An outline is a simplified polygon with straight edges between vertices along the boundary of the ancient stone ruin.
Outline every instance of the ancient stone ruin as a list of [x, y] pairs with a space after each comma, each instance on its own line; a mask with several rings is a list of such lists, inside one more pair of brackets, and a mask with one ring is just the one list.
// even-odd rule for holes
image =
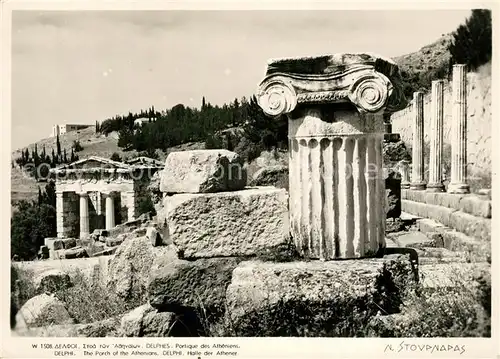
[[[124, 163], [98, 157], [92, 156], [51, 170], [51, 174], [55, 177], [56, 189], [57, 238], [47, 238], [41, 250], [43, 258], [64, 258], [85, 257], [89, 255], [84, 247], [92, 238], [91, 234], [95, 232], [94, 238], [101, 236], [105, 240], [117, 225], [132, 223], [136, 220], [136, 210], [140, 194], [151, 182], [157, 174], [163, 167], [162, 163], [153, 159], [142, 157], [137, 158], [128, 163]], [[101, 249], [106, 255], [111, 253], [108, 249], [113, 247], [108, 240], [108, 246], [103, 245]]]
[[[247, 168], [237, 153], [222, 149], [170, 152], [163, 165], [153, 160], [139, 159], [132, 163], [121, 163], [92, 157], [55, 170], [66, 177], [57, 178], [58, 238], [46, 241], [52, 259], [62, 249], [104, 242], [95, 264], [89, 277], [124, 300], [141, 299], [140, 305], [129, 313], [84, 326], [73, 322], [59, 301], [45, 293], [27, 303], [26, 311], [40, 302], [45, 303], [44, 308], [62, 308], [60, 319], [51, 315], [50, 331], [59, 325], [71, 325], [63, 334], [88, 336], [87, 332], [100, 328], [100, 335], [133, 336], [194, 336], [198, 335], [237, 336], [384, 336], [395, 328], [389, 323], [399, 314], [408, 295], [413, 295], [419, 278], [419, 255], [427, 249], [444, 249], [446, 240], [436, 235], [425, 237], [423, 245], [411, 235], [406, 244], [402, 235], [395, 244], [386, 234], [386, 178], [383, 167], [383, 141], [390, 142], [394, 136], [386, 136], [388, 116], [406, 105], [397, 64], [374, 54], [336, 54], [324, 56], [269, 60], [265, 76], [257, 90], [258, 104], [270, 118], [287, 115], [289, 130], [289, 190], [268, 186], [252, 186], [247, 183]], [[412, 169], [406, 159], [400, 162], [401, 179], [397, 179], [397, 195], [421, 201], [440, 201], [437, 191], [442, 191], [440, 172], [441, 133], [436, 129], [443, 118], [438, 99], [436, 104], [432, 148], [432, 174], [428, 193], [424, 191], [421, 96], [417, 93], [414, 97], [415, 123]], [[162, 196], [155, 218], [136, 218], [137, 197], [151, 179], [136, 173], [150, 169], [159, 181]], [[477, 231], [487, 228], [486, 218], [491, 218], [491, 207], [484, 201], [454, 199], [448, 194], [440, 199], [450, 205], [462, 205], [464, 212], [480, 212], [484, 218], [468, 230]], [[451, 194], [466, 189], [461, 173], [452, 174]], [[461, 102], [457, 99], [457, 138], [463, 135]], [[454, 149], [455, 172], [463, 163], [462, 146]], [[463, 216], [449, 210], [444, 217], [458, 223]], [[46, 288], [57, 277], [53, 272], [51, 279], [39, 279], [40, 287]], [[123, 206], [127, 215], [118, 223], [116, 210]], [[440, 83], [433, 83], [433, 93], [439, 99]], [[75, 239], [67, 234], [76, 230], [79, 238]], [[398, 218], [402, 210], [398, 208], [393, 216]], [[29, 318], [28, 323], [37, 323], [36, 318]], [[70, 222], [71, 215], [79, 220]]]
[[309, 58], [290, 58], [269, 61], [267, 75], [260, 85], [258, 96], [259, 104], [267, 114], [274, 116], [286, 114], [289, 120], [290, 190], [290, 212], [291, 234], [300, 253], [306, 257], [325, 259], [371, 257], [385, 246], [384, 235], [385, 211], [385, 186], [382, 171], [382, 144], [384, 136], [384, 116], [402, 107], [405, 103], [401, 95], [400, 80], [397, 65], [390, 60], [367, 54], [341, 54]]

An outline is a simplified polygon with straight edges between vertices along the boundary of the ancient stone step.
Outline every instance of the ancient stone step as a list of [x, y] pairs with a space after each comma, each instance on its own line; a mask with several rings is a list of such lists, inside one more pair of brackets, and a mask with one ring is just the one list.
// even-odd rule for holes
[[483, 196], [472, 194], [452, 194], [444, 192], [436, 192], [432, 193], [424, 191], [420, 191], [408, 189], [403, 189], [401, 192], [402, 199], [423, 203], [440, 206], [464, 212], [478, 217], [491, 218], [491, 214], [492, 208], [491, 201]]
[[404, 211], [417, 215], [428, 218], [450, 227], [469, 236], [485, 241], [490, 241], [491, 233], [491, 219], [474, 216], [464, 212], [451, 209], [446, 207], [407, 200], [402, 200], [402, 207]]
[[488, 258], [491, 258], [491, 243], [487, 240], [480, 240], [466, 235], [431, 219], [423, 218], [416, 221], [419, 230], [429, 236], [437, 236], [441, 237], [442, 247], [457, 253], [462, 257], [466, 257], [471, 261], [488, 261]]

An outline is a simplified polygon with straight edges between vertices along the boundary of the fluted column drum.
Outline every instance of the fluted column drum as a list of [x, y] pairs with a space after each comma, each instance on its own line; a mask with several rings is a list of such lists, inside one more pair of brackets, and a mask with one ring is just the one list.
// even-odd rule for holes
[[313, 57], [273, 59], [268, 61], [266, 76], [259, 85], [256, 96], [258, 104], [271, 119], [285, 114], [288, 118], [289, 156], [289, 211], [291, 232], [297, 251], [305, 258], [326, 260], [371, 257], [385, 246], [385, 180], [383, 174], [383, 154], [384, 118], [404, 107], [406, 103], [401, 86], [401, 80], [397, 66], [392, 60], [369, 54], [352, 54], [347, 53]]
[[[372, 256], [381, 248], [385, 246], [385, 183], [382, 172], [383, 119], [378, 116], [371, 116], [371, 129], [377, 128], [375, 121], [379, 121], [380, 132], [360, 133], [348, 122], [361, 121], [363, 116], [354, 112], [342, 114], [350, 121], [340, 121], [329, 123], [322, 120], [320, 111], [309, 110], [303, 118], [289, 120], [290, 147], [289, 176], [290, 215], [292, 236], [297, 249], [304, 257], [324, 259], [355, 258]], [[322, 127], [325, 133], [314, 135], [309, 132]]]

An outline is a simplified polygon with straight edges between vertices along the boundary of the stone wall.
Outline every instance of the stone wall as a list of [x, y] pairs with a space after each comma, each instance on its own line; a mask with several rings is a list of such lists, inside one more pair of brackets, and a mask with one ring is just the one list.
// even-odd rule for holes
[[[469, 73], [467, 77], [468, 82], [467, 91], [467, 158], [469, 174], [474, 175], [485, 176], [491, 178], [491, 139], [492, 129], [491, 122], [492, 118], [491, 99], [491, 64], [487, 64], [480, 68], [477, 72]], [[413, 132], [412, 110], [411, 106], [406, 109], [395, 113], [391, 116], [392, 124], [392, 132], [400, 134], [402, 139], [407, 146], [411, 147]], [[446, 83], [445, 87], [444, 108], [444, 125], [443, 134], [445, 147], [450, 146], [452, 106], [451, 95], [451, 83]], [[430, 93], [425, 95], [424, 100], [424, 124], [425, 142], [427, 148], [430, 141], [431, 97]]]

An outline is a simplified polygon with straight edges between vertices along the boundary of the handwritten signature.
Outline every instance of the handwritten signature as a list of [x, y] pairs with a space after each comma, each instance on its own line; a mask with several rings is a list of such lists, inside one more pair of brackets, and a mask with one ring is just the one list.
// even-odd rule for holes
[[398, 352], [398, 353], [403, 351], [408, 352], [430, 352], [431, 354], [435, 352], [458, 352], [462, 355], [465, 351], [465, 345], [440, 345], [434, 344], [436, 345], [426, 344], [415, 344], [405, 343], [403, 340], [395, 349], [392, 345], [386, 345], [384, 352]]

